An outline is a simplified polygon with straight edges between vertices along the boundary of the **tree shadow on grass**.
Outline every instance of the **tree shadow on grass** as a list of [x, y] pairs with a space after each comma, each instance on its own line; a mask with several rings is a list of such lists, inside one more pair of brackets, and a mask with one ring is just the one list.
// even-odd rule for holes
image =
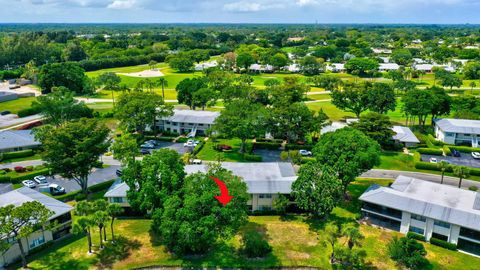
[[141, 243], [137, 240], [131, 240], [126, 238], [122, 236], [117, 236], [115, 243], [107, 243], [104, 249], [98, 252], [98, 261], [96, 265], [98, 269], [111, 269], [113, 264], [116, 262], [126, 258], [130, 255], [132, 250], [137, 250], [141, 247]]

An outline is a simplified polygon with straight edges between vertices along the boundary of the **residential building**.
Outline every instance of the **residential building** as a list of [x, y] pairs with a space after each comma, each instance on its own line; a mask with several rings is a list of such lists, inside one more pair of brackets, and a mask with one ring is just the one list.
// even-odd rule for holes
[[173, 112], [174, 112], [173, 116], [162, 118], [157, 120], [156, 125], [157, 129], [161, 131], [173, 132], [181, 134], [189, 133], [194, 136], [197, 135], [205, 135], [207, 130], [212, 127], [216, 118], [221, 114], [218, 112], [194, 110], [184, 110], [174, 109]]
[[31, 130], [7, 130], [3, 131], [0, 131], [0, 153], [19, 151], [23, 150], [32, 149], [39, 147], [42, 144], [36, 140]]
[[[235, 175], [242, 177], [247, 185], [248, 191], [251, 197], [248, 203], [251, 211], [262, 210], [273, 210], [273, 201], [278, 197], [278, 193], [287, 195], [291, 193], [291, 185], [297, 178], [295, 171], [291, 163], [246, 163], [224, 162], [221, 167], [231, 171]], [[129, 207], [128, 201], [126, 195], [129, 188], [124, 182], [116, 181], [104, 196], [112, 203], [117, 203], [124, 207]], [[188, 165], [184, 167], [187, 174], [191, 174], [199, 172], [207, 172], [207, 164], [201, 165]]]
[[375, 54], [391, 54], [392, 52], [392, 50], [391, 49], [383, 48], [372, 48], [372, 52]]
[[478, 141], [480, 138], [480, 120], [453, 119], [435, 119], [434, 122], [434, 126], [436, 139], [448, 144], [463, 145], [470, 145], [473, 147], [478, 147]]
[[344, 72], [346, 71], [345, 64], [341, 63], [332, 63], [325, 68], [328, 70], [334, 72]]
[[379, 67], [379, 71], [383, 72], [386, 71], [395, 70], [399, 70], [400, 68], [400, 66], [398, 64], [394, 63], [380, 63]]
[[194, 66], [196, 71], [200, 71], [211, 68], [219, 66], [217, 61], [209, 61], [211, 62], [200, 63]]
[[249, 69], [251, 72], [264, 73], [270, 73], [274, 72], [274, 67], [272, 65], [268, 65], [252, 64], [249, 68]]
[[[27, 237], [22, 239], [22, 245], [27, 255], [31, 250], [41, 246], [48, 242], [57, 240], [69, 234], [72, 226], [71, 212], [73, 207], [41, 193], [35, 190], [25, 187], [23, 187], [0, 195], [0, 208], [9, 205], [19, 206], [26, 202], [37, 201], [44, 205], [48, 209], [54, 213], [49, 219], [50, 223], [56, 222], [57, 224], [54, 229], [45, 230], [39, 229], [31, 234]], [[12, 263], [16, 261], [20, 258], [20, 250], [17, 241], [14, 237], [6, 235], [0, 235], [0, 241], [6, 241], [13, 245], [0, 256], [0, 266], [4, 266]]]
[[419, 140], [411, 130], [410, 128], [402, 126], [393, 126], [392, 130], [396, 133], [393, 137], [393, 140], [397, 143], [402, 144], [406, 147], [414, 147], [420, 142]]
[[480, 193], [440, 184], [404, 176], [399, 176], [390, 187], [375, 185], [370, 186], [359, 198], [362, 203], [362, 215], [367, 222], [403, 233], [413, 232], [423, 235], [427, 241], [434, 238], [446, 241], [458, 245], [458, 249], [467, 252], [480, 255]]

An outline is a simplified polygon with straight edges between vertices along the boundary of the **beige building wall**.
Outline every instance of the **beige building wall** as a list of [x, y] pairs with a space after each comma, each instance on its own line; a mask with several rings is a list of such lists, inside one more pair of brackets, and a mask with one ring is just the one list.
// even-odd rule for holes
[[[52, 231], [42, 231], [40, 230], [33, 233], [27, 237], [22, 239], [23, 248], [26, 254], [27, 254], [33, 249], [53, 240]], [[15, 243], [11, 246], [9, 250], [4, 253], [0, 258], [0, 266], [9, 264], [14, 262], [19, 259], [21, 254], [20, 249], [18, 244], [15, 239]]]

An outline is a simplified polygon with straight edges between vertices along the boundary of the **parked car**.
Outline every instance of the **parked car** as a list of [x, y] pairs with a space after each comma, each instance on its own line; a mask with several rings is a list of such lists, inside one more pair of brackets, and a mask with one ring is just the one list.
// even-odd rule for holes
[[185, 144], [184, 142], [184, 147], [193, 147], [198, 146], [196, 145], [200, 142], [199, 141], [193, 140], [188, 140]]
[[25, 180], [23, 181], [22, 182], [22, 183], [25, 187], [34, 188], [38, 185], [33, 181], [31, 180]]
[[457, 157], [461, 157], [461, 154], [458, 150], [454, 149], [452, 151], [452, 156]]
[[202, 160], [198, 159], [194, 159], [190, 162], [195, 165], [199, 165], [202, 164]]
[[139, 152], [143, 155], [149, 155], [150, 153], [151, 152], [145, 149], [143, 149]]
[[431, 157], [433, 158], [430, 158], [429, 162], [430, 160], [430, 163], [438, 163], [438, 162], [437, 158]]
[[299, 153], [303, 156], [312, 156], [312, 152], [307, 150], [299, 150]]
[[0, 112], [0, 115], [4, 116], [5, 115], [11, 114], [11, 112], [7, 110], [5, 111]]
[[472, 152], [471, 154], [474, 159], [480, 159], [480, 152]]
[[122, 170], [118, 169], [117, 168], [116, 173], [117, 177], [121, 177], [123, 175]]
[[156, 146], [150, 143], [144, 142], [146, 143], [144, 143], [139, 147], [146, 149], [154, 149], [155, 147]]
[[144, 142], [146, 143], [144, 144], [149, 144], [155, 146], [159, 145], [158, 144], [158, 141], [154, 140], [149, 140]]
[[60, 186], [56, 184], [49, 184], [51, 185], [40, 187], [39, 190], [41, 192], [46, 192], [51, 194], [52, 195], [61, 195], [66, 193], [66, 192], [65, 188]]
[[44, 176], [42, 175], [38, 175], [40, 176], [35, 176], [34, 179], [35, 182], [39, 184], [47, 184], [48, 182], [47, 183], [47, 178]]

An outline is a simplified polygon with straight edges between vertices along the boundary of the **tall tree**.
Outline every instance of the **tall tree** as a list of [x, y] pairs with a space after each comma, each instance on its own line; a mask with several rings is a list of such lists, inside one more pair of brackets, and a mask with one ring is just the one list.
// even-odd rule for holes
[[165, 101], [165, 87], [168, 87], [168, 82], [166, 78], [165, 77], [161, 77], [157, 79], [156, 84], [156, 85], [161, 87], [162, 89], [162, 97]]
[[335, 171], [331, 168], [327, 166], [322, 166], [315, 163], [311, 162], [304, 165], [300, 168], [298, 179], [292, 184], [292, 193], [299, 208], [309, 212], [313, 215], [319, 217], [323, 217], [328, 216], [337, 205], [342, 198], [342, 184]]
[[360, 84], [356, 83], [347, 83], [342, 90], [334, 90], [331, 92], [332, 102], [338, 108], [355, 114], [357, 118], [360, 117], [360, 114], [368, 109], [369, 105], [369, 96], [366, 87], [365, 83]]
[[312, 56], [305, 56], [304, 58], [300, 59], [299, 63], [301, 71], [306, 75], [316, 75], [323, 71], [325, 66], [323, 62], [323, 59], [317, 59], [316, 57]]
[[455, 166], [453, 169], [453, 174], [459, 178], [459, 181], [458, 188], [461, 188], [462, 184], [462, 180], [470, 176], [470, 170], [468, 167], [464, 166]]
[[92, 245], [91, 232], [91, 228], [94, 226], [92, 218], [88, 216], [82, 216], [78, 217], [73, 225], [72, 230], [73, 233], [82, 235], [87, 236], [88, 248], [88, 253], [92, 255]]
[[321, 136], [319, 141], [313, 150], [316, 160], [321, 164], [327, 165], [333, 168], [342, 183], [344, 195], [346, 193], [348, 185], [363, 173], [371, 169], [380, 163], [380, 147], [378, 143], [370, 138], [360, 131], [350, 128], [344, 128], [333, 132], [327, 133]]
[[105, 72], [107, 73], [103, 73], [97, 78], [98, 83], [104, 87], [104, 89], [110, 90], [112, 95], [113, 104], [115, 105], [115, 101], [114, 92], [119, 90], [120, 89], [120, 85], [121, 79], [116, 73], [110, 72]]
[[112, 204], [108, 204], [107, 208], [107, 212], [110, 217], [111, 221], [110, 223], [111, 235], [112, 242], [115, 242], [114, 226], [114, 222], [116, 218], [124, 212], [124, 208], [117, 204], [113, 203]]
[[38, 79], [38, 83], [44, 93], [48, 93], [51, 92], [53, 87], [58, 87], [62, 86], [67, 88], [71, 90], [77, 94], [89, 94], [93, 90], [87, 87], [88, 79], [85, 74], [85, 70], [75, 63], [67, 62], [65, 63], [58, 63], [46, 64], [42, 66], [39, 72]]
[[104, 239], [103, 234], [105, 225], [108, 221], [109, 220], [109, 216], [107, 212], [105, 211], [96, 211], [92, 216], [92, 220], [97, 227], [98, 227], [99, 231], [100, 249], [103, 249], [104, 247]]
[[125, 133], [120, 137], [116, 138], [112, 145], [113, 157], [121, 162], [123, 166], [127, 166], [129, 163], [134, 161], [136, 156], [140, 153], [138, 146], [137, 141], [134, 136], [129, 133]]
[[418, 119], [419, 125], [424, 126], [427, 118], [431, 113], [433, 109], [433, 105], [432, 100], [434, 99], [432, 91], [416, 89], [408, 92], [402, 97], [403, 106], [402, 111], [406, 114], [408, 123], [408, 119], [414, 119], [416, 116]]
[[392, 137], [396, 134], [392, 129], [393, 125], [388, 116], [373, 112], [371, 112], [361, 116], [359, 121], [351, 124], [352, 127], [361, 131], [368, 136], [376, 141], [383, 147], [390, 145], [392, 141]]
[[395, 93], [393, 88], [390, 84], [384, 83], [374, 83], [367, 86], [368, 104], [368, 109], [372, 111], [377, 113], [384, 114], [390, 111], [395, 111], [396, 107], [396, 100]]
[[52, 170], [69, 179], [74, 179], [86, 195], [88, 184], [88, 177], [92, 170], [98, 162], [99, 157], [106, 152], [110, 144], [108, 137], [110, 131], [104, 124], [99, 124], [97, 120], [83, 118], [78, 121], [73, 122], [69, 122], [60, 127], [45, 126], [35, 131], [36, 138], [41, 142], [44, 150], [42, 153], [42, 159], [48, 163]]
[[441, 160], [441, 161], [437, 163], [437, 166], [441, 172], [441, 183], [439, 184], [443, 184], [444, 180], [444, 177], [445, 171], [449, 168], [450, 164], [446, 161], [445, 160]]
[[207, 83], [206, 79], [202, 77], [203, 78], [188, 78], [181, 81], [176, 87], [177, 94], [177, 98], [179, 103], [184, 104], [190, 107], [190, 109], [195, 109], [195, 105], [193, 97], [194, 93], [200, 90], [200, 89], [207, 88]]
[[39, 229], [47, 225], [49, 217], [51, 217], [54, 213], [46, 208], [44, 205], [37, 201], [33, 201], [29, 202], [26, 202], [19, 206], [9, 205], [0, 208], [0, 235], [12, 236], [15, 238], [19, 248], [22, 261], [23, 268], [26, 269], [28, 265], [27, 264], [26, 255], [22, 240]]

